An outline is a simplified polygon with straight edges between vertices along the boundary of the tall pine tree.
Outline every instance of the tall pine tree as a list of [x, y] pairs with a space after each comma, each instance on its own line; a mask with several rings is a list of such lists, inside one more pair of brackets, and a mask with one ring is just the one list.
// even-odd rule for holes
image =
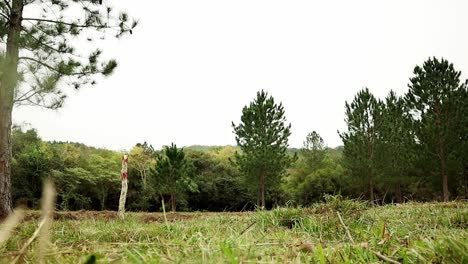
[[368, 187], [369, 198], [372, 203], [376, 200], [374, 195], [375, 185], [375, 180], [377, 172], [376, 167], [376, 147], [378, 139], [378, 134], [376, 129], [379, 119], [381, 104], [367, 88], [358, 92], [351, 104], [345, 103], [347, 131], [339, 134], [342, 139], [344, 144], [343, 156], [344, 154], [344, 164], [348, 171], [355, 177], [363, 178]]
[[403, 198], [402, 189], [402, 185], [410, 174], [410, 170], [414, 159], [414, 136], [411, 130], [410, 121], [405, 106], [404, 99], [398, 96], [391, 90], [385, 100], [385, 104], [382, 107], [381, 115], [377, 127], [377, 132], [379, 135], [379, 139], [377, 143], [377, 166], [384, 184], [391, 183], [394, 187], [394, 191], [397, 202], [402, 202]]
[[265, 197], [267, 185], [272, 189], [278, 187], [281, 175], [284, 173], [286, 168], [290, 165], [294, 158], [288, 155], [287, 151], [291, 125], [287, 125], [283, 105], [275, 103], [274, 98], [263, 91], [258, 92], [256, 98], [249, 106], [245, 106], [242, 111], [241, 121], [239, 125], [232, 124], [236, 137], [236, 141], [242, 152], [236, 154], [236, 161], [240, 168], [258, 188], [258, 206], [263, 209], [266, 205]]
[[438, 175], [441, 183], [443, 196], [443, 201], [448, 201], [450, 196], [449, 187], [449, 176], [450, 170], [449, 165], [452, 161], [458, 148], [463, 142], [462, 136], [457, 134], [457, 127], [463, 118], [463, 114], [458, 113], [462, 103], [458, 95], [460, 90], [466, 90], [466, 84], [460, 82], [461, 72], [455, 70], [453, 64], [444, 59], [430, 58], [421, 65], [414, 68], [414, 77], [410, 78], [409, 90], [405, 98], [413, 119], [413, 128], [419, 144], [421, 156], [427, 158], [428, 162], [435, 165], [436, 171], [432, 171], [434, 176]]

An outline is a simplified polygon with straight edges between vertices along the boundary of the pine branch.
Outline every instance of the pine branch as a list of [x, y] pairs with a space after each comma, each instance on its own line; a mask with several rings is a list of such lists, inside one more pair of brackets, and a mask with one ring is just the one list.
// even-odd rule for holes
[[[19, 103], [21, 102], [30, 100], [31, 98], [41, 92], [40, 90], [36, 89], [32, 89], [24, 93], [16, 99], [14, 101], [15, 103]], [[32, 94], [29, 93], [33, 92], [32, 93]]]
[[95, 25], [89, 24], [91, 25], [81, 24], [76, 24], [62, 21], [56, 20], [45, 19], [35, 18], [24, 18], [21, 20], [28, 21], [33, 21], [44, 22], [49, 23], [62, 24], [74, 27], [85, 28], [89, 28], [91, 27], [100, 29], [107, 28], [111, 28], [110, 26], [104, 25]]
[[9, 10], [11, 11], [12, 8], [8, 0], [5, 0], [3, 1]]
[[55, 71], [59, 73], [60, 73], [57, 69], [52, 66], [37, 59], [31, 57], [27, 57], [24, 56], [20, 57], [19, 56], [18, 60], [29, 60], [37, 63], [53, 71]]
[[11, 18], [2, 12], [0, 12], [1, 17], [2, 15], [8, 22], [10, 19]]
[[[58, 49], [43, 42], [38, 39], [32, 35], [28, 35], [32, 38], [37, 41], [37, 43], [45, 47], [46, 48], [47, 48], [58, 53], [69, 53], [67, 52], [58, 50]], [[76, 55], [74, 54], [70, 53], [72, 54], [70, 55]]]
[[52, 66], [37, 59], [30, 57], [23, 56], [18, 58], [20, 60], [27, 60], [32, 61], [41, 65], [51, 70], [56, 72], [61, 75], [66, 76], [80, 76], [78, 77], [84, 76], [90, 74], [99, 73], [99, 70], [98, 72], [90, 71], [92, 70], [80, 72], [66, 73], [60, 71], [56, 68]]

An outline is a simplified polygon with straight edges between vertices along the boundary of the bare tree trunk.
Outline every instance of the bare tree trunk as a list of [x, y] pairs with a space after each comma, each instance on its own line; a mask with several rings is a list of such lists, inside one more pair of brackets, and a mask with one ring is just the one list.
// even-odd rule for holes
[[118, 214], [119, 218], [123, 220], [125, 217], [125, 206], [127, 193], [128, 187], [128, 156], [129, 155], [125, 154], [122, 159], [122, 167], [121, 171], [122, 185], [120, 197], [119, 202]]
[[15, 90], [17, 82], [17, 73], [19, 49], [18, 43], [20, 34], [23, 9], [23, 0], [13, 0], [8, 25], [8, 34], [6, 54], [5, 60], [1, 66], [0, 71], [1, 75], [0, 80], [0, 219], [3, 219], [11, 213], [11, 207], [12, 203], [11, 198], [11, 136], [12, 114]]

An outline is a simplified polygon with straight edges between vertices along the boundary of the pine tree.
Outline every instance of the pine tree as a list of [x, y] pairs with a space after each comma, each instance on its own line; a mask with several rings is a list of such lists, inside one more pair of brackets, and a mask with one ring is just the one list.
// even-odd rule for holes
[[410, 120], [407, 114], [403, 98], [397, 96], [394, 91], [390, 91], [382, 108], [380, 120], [377, 127], [379, 138], [377, 145], [377, 167], [383, 177], [383, 182], [393, 184], [397, 201], [401, 203], [403, 199], [402, 190], [402, 184], [405, 180], [404, 176], [408, 176], [414, 159], [414, 136], [411, 131]]
[[190, 164], [188, 160], [185, 157], [184, 149], [179, 149], [176, 145], [172, 143], [171, 146], [165, 146], [162, 155], [157, 155], [155, 167], [151, 171], [157, 186], [157, 188], [161, 194], [168, 194], [170, 197], [169, 204], [170, 202], [170, 210], [174, 212], [176, 211], [176, 197], [183, 198], [184, 193], [188, 190], [191, 191], [196, 191], [197, 187], [196, 185], [189, 176]]
[[414, 70], [414, 77], [410, 79], [409, 90], [405, 98], [407, 104], [411, 113], [414, 124], [413, 128], [420, 146], [421, 154], [428, 158], [429, 162], [435, 164], [438, 171], [434, 174], [439, 176], [442, 183], [443, 200], [448, 201], [450, 196], [449, 189], [449, 167], [450, 159], [456, 151], [458, 146], [463, 143], [456, 133], [457, 124], [462, 121], [462, 115], [456, 113], [460, 107], [460, 100], [457, 99], [458, 90], [466, 90], [466, 84], [460, 82], [461, 72], [455, 70], [453, 64], [444, 59], [431, 58], [424, 62], [422, 66], [416, 66]]
[[236, 137], [236, 141], [242, 152], [236, 154], [236, 161], [243, 173], [248, 176], [251, 181], [258, 186], [258, 206], [263, 209], [266, 205], [265, 200], [266, 188], [267, 184], [272, 189], [278, 186], [281, 176], [294, 159], [286, 153], [288, 145], [288, 138], [291, 133], [290, 131], [291, 125], [286, 125], [285, 113], [282, 104], [276, 104], [273, 97], [262, 91], [258, 92], [256, 98], [249, 106], [245, 106], [242, 111], [241, 121], [239, 125], [232, 124]]
[[97, 49], [87, 54], [85, 48], [79, 49], [75, 48], [84, 45], [81, 37], [88, 36], [88, 41], [93, 43], [93, 35], [99, 38], [113, 34], [116, 38], [131, 32], [136, 25], [125, 13], [117, 14], [112, 8], [101, 5], [102, 1], [78, 0], [74, 1], [58, 0], [6, 0], [0, 2], [0, 38], [5, 45], [0, 56], [0, 219], [6, 217], [11, 211], [11, 181], [10, 177], [12, 112], [14, 105], [36, 105], [54, 109], [61, 107], [66, 97], [65, 89], [71, 87], [78, 89], [83, 85], [95, 85], [97, 75], [110, 75], [118, 64], [115, 60], [105, 60], [101, 58], [102, 51]]
[[344, 158], [344, 165], [354, 177], [362, 177], [367, 182], [369, 194], [369, 198], [372, 203], [375, 201], [374, 193], [376, 173], [376, 147], [378, 136], [376, 129], [379, 119], [381, 104], [366, 87], [365, 89], [358, 92], [351, 104], [345, 103], [346, 113], [346, 121], [348, 131], [340, 134], [344, 144], [344, 148], [343, 152]]

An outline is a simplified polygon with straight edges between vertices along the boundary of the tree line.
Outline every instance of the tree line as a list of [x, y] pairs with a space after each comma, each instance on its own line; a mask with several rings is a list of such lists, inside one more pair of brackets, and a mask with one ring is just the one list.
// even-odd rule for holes
[[[233, 211], [267, 208], [288, 203], [306, 206], [322, 199], [328, 194], [339, 194], [355, 198], [364, 198], [375, 203], [439, 200], [468, 197], [468, 169], [467, 156], [468, 100], [467, 83], [460, 80], [461, 72], [455, 70], [452, 64], [443, 59], [430, 58], [420, 66], [416, 66], [406, 94], [398, 95], [392, 90], [385, 99], [378, 99], [366, 88], [358, 92], [352, 101], [345, 104], [347, 130], [339, 133], [345, 145], [334, 149], [328, 148], [319, 134], [313, 131], [307, 135], [301, 149], [289, 149], [288, 140], [292, 125], [287, 123], [284, 107], [265, 91], [260, 91], [252, 102], [243, 108], [240, 123], [231, 125], [238, 145], [217, 147], [199, 146], [179, 148], [173, 143], [157, 151], [149, 143], [136, 144], [129, 152], [129, 176], [128, 209], [136, 211], [161, 211], [163, 203], [170, 210]], [[12, 136], [13, 140], [12, 184], [14, 202], [34, 208], [38, 206], [41, 182], [47, 176], [57, 184], [59, 209], [66, 210], [92, 209], [103, 210], [116, 209], [120, 186], [120, 164], [123, 153], [90, 147], [77, 143], [41, 141], [34, 129], [24, 130], [15, 126]]]

